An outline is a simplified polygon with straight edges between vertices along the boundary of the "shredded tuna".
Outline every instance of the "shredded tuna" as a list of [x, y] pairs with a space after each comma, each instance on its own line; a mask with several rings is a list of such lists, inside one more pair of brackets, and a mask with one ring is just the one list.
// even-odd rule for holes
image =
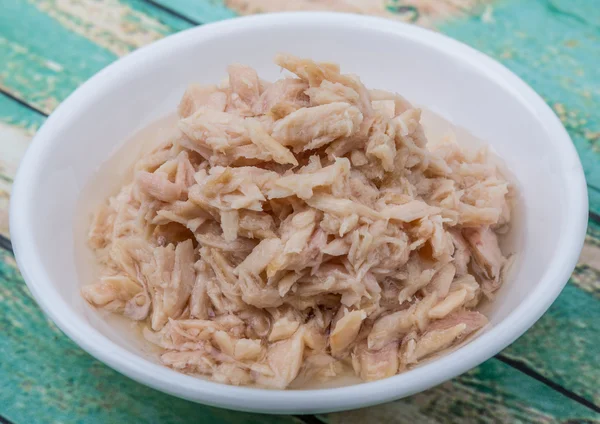
[[499, 289], [509, 266], [498, 239], [510, 222], [510, 185], [483, 151], [471, 153], [449, 141], [430, 149], [420, 122], [421, 112], [398, 94], [366, 89], [358, 77], [340, 73], [339, 66], [280, 54], [275, 62], [295, 75], [272, 83], [262, 81], [253, 69], [243, 65], [230, 65], [228, 81], [218, 86], [189, 86], [178, 108], [179, 121], [171, 138], [134, 164], [135, 177], [100, 209], [90, 225], [89, 244], [103, 269], [97, 283], [82, 288], [81, 294], [90, 305], [140, 321], [145, 339], [159, 347], [162, 364], [182, 372], [203, 375], [225, 384], [252, 385], [281, 389], [332, 378], [349, 371], [367, 381], [393, 376], [432, 356], [456, 347], [488, 322], [476, 309], [481, 299]]

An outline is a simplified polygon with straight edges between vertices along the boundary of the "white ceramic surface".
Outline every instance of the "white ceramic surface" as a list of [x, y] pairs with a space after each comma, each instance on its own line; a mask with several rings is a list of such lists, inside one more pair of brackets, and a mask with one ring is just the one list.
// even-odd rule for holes
[[[18, 263], [28, 286], [41, 307], [64, 332], [90, 354], [129, 377], [160, 390], [190, 400], [228, 408], [275, 413], [308, 413], [349, 409], [389, 401], [421, 391], [457, 375], [481, 363], [514, 341], [543, 314], [567, 282], [583, 243], [587, 221], [587, 193], [582, 168], [570, 138], [554, 114], [536, 93], [507, 69], [477, 51], [434, 32], [386, 20], [353, 15], [318, 13], [295, 13], [247, 17], [198, 27], [172, 36], [136, 51], [98, 73], [61, 104], [38, 132], [19, 168], [11, 201], [11, 235]], [[272, 391], [223, 385], [183, 375], [151, 362], [137, 346], [122, 341], [89, 317], [78, 293], [80, 283], [75, 269], [73, 226], [77, 201], [86, 182], [103, 161], [134, 132], [174, 109], [188, 82], [214, 83], [223, 79], [228, 63], [239, 62], [254, 66], [264, 79], [277, 79], [281, 70], [271, 62], [278, 51], [340, 63], [344, 71], [359, 74], [367, 86], [400, 92], [416, 104], [424, 105], [491, 144], [518, 180], [524, 205], [520, 252], [521, 261], [489, 310], [491, 323], [486, 332], [459, 350], [413, 370], [385, 380], [340, 388], [298, 391]]]

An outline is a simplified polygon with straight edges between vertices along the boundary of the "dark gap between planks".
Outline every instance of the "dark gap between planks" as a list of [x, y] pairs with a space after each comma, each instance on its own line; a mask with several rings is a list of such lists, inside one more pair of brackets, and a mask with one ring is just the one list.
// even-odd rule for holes
[[4, 249], [8, 251], [12, 254], [14, 255], [14, 251], [13, 250], [11, 241], [7, 238], [4, 235], [0, 234], [0, 248]]
[[22, 99], [5, 90], [5, 89], [0, 87], [0, 93], [1, 93], [7, 97], [18, 103], [28, 109], [32, 111], [45, 117], [49, 116], [47, 113], [28, 103]]
[[202, 25], [202, 23], [188, 17], [176, 11], [153, 0], [144, 0], [144, 1], [161, 10], [172, 15], [185, 21], [191, 24], [196, 26], [198, 25]]
[[323, 424], [323, 422], [314, 415], [293, 415], [293, 417], [301, 421], [305, 424]]
[[14, 423], [1, 415], [0, 416], [0, 423], [3, 424], [12, 424]]
[[[509, 358], [499, 353], [495, 358], [508, 365], [546, 385], [565, 396], [579, 403], [595, 412], [600, 413], [600, 407], [586, 399], [574, 393], [540, 374], [528, 366], [523, 362]], [[203, 24], [168, 7], [158, 3], [153, 0], [143, 0], [147, 3], [161, 10], [187, 22], [195, 26]], [[34, 112], [48, 118], [48, 114], [23, 100], [0, 88], [1, 93]], [[296, 418], [306, 424], [323, 424], [315, 415], [292, 415]], [[10, 240], [4, 236], [0, 234], [0, 247], [14, 254]], [[600, 215], [589, 209], [589, 218], [600, 225]], [[0, 415], [0, 424], [13, 424], [12, 422]], [[600, 192], [600, 189], [590, 185], [587, 188]]]
[[[600, 214], [596, 213], [592, 210], [589, 207], [589, 218], [595, 222], [599, 224], [600, 224]], [[595, 192], [599, 194], [600, 194], [600, 188], [598, 188], [588, 183], [587, 185], [588, 189], [588, 197], [592, 194], [589, 192]]]
[[590, 210], [589, 211], [589, 219], [595, 222], [595, 223], [600, 224], [600, 214], [598, 214]]
[[558, 392], [574, 401], [579, 403], [595, 412], [600, 413], [600, 407], [583, 397], [571, 391], [566, 389], [559, 384], [554, 382], [530, 368], [527, 364], [522, 361], [510, 358], [500, 353], [495, 356], [495, 358], [536, 380], [548, 386]]

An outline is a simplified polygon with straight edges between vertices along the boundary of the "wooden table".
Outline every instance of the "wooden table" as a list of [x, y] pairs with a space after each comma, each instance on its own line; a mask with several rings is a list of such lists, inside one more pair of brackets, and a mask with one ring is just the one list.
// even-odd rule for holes
[[220, 0], [0, 0], [0, 247], [0, 422], [20, 424], [39, 423], [294, 423], [345, 423], [564, 422], [600, 422], [600, 152], [600, 0], [508, 0], [504, 1], [444, 0], [321, 2], [337, 9], [352, 9], [429, 26], [469, 44], [501, 61], [534, 87], [554, 109], [570, 133], [584, 165], [590, 193], [590, 220], [587, 240], [580, 262], [564, 291], [540, 321], [508, 349], [462, 376], [413, 397], [362, 410], [318, 416], [287, 417], [240, 413], [194, 404], [154, 391], [116, 373], [81, 350], [46, 319], [32, 299], [16, 267], [11, 249], [7, 209], [14, 172], [33, 134], [57, 105], [86, 79], [122, 55], [162, 37], [190, 27], [242, 13], [299, 7], [315, 7], [309, 0], [230, 0], [228, 9]]

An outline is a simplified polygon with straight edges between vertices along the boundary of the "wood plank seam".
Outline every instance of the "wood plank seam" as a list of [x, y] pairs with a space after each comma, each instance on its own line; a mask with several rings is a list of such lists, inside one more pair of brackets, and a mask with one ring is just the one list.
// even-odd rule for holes
[[573, 400], [597, 413], [600, 413], [600, 406], [599, 406], [588, 400], [565, 388], [559, 384], [545, 377], [529, 367], [528, 365], [521, 361], [509, 357], [501, 353], [494, 356], [502, 362], [537, 380], [565, 396]]
[[196, 26], [198, 25], [202, 25], [202, 23], [188, 17], [170, 8], [156, 2], [152, 0], [143, 0], [147, 3], [174, 16], [183, 20], [191, 24]]
[[14, 252], [13, 250], [11, 241], [7, 238], [1, 234], [0, 235], [0, 248], [4, 249], [10, 252], [14, 257]]
[[323, 422], [314, 415], [293, 415], [293, 417], [301, 421], [306, 424], [323, 424]]
[[589, 210], [589, 218], [595, 222], [599, 224], [600, 224], [600, 215], [596, 213], [591, 210]]
[[[594, 193], [590, 192], [595, 192], [599, 194], [600, 194], [600, 188], [598, 188], [589, 183], [586, 182], [589, 190], [588, 191], [588, 198], [592, 197]], [[589, 207], [589, 218], [596, 222], [600, 224], [600, 214], [598, 214], [591, 209], [591, 207]], [[592, 199], [590, 199], [589, 198], [590, 204]]]
[[1, 415], [0, 416], [0, 424], [12, 424], [14, 423]]
[[45, 112], [30, 104], [24, 100], [20, 98], [9, 92], [2, 87], [0, 85], [0, 93], [16, 102], [30, 110], [45, 117], [47, 117], [50, 115]]
[[551, 0], [546, 0], [545, 5], [551, 12], [559, 14], [569, 18], [573, 20], [578, 23], [591, 27], [593, 29], [599, 29], [593, 23], [589, 22], [585, 19], [577, 14], [571, 12], [567, 10], [563, 9], [558, 6]]

